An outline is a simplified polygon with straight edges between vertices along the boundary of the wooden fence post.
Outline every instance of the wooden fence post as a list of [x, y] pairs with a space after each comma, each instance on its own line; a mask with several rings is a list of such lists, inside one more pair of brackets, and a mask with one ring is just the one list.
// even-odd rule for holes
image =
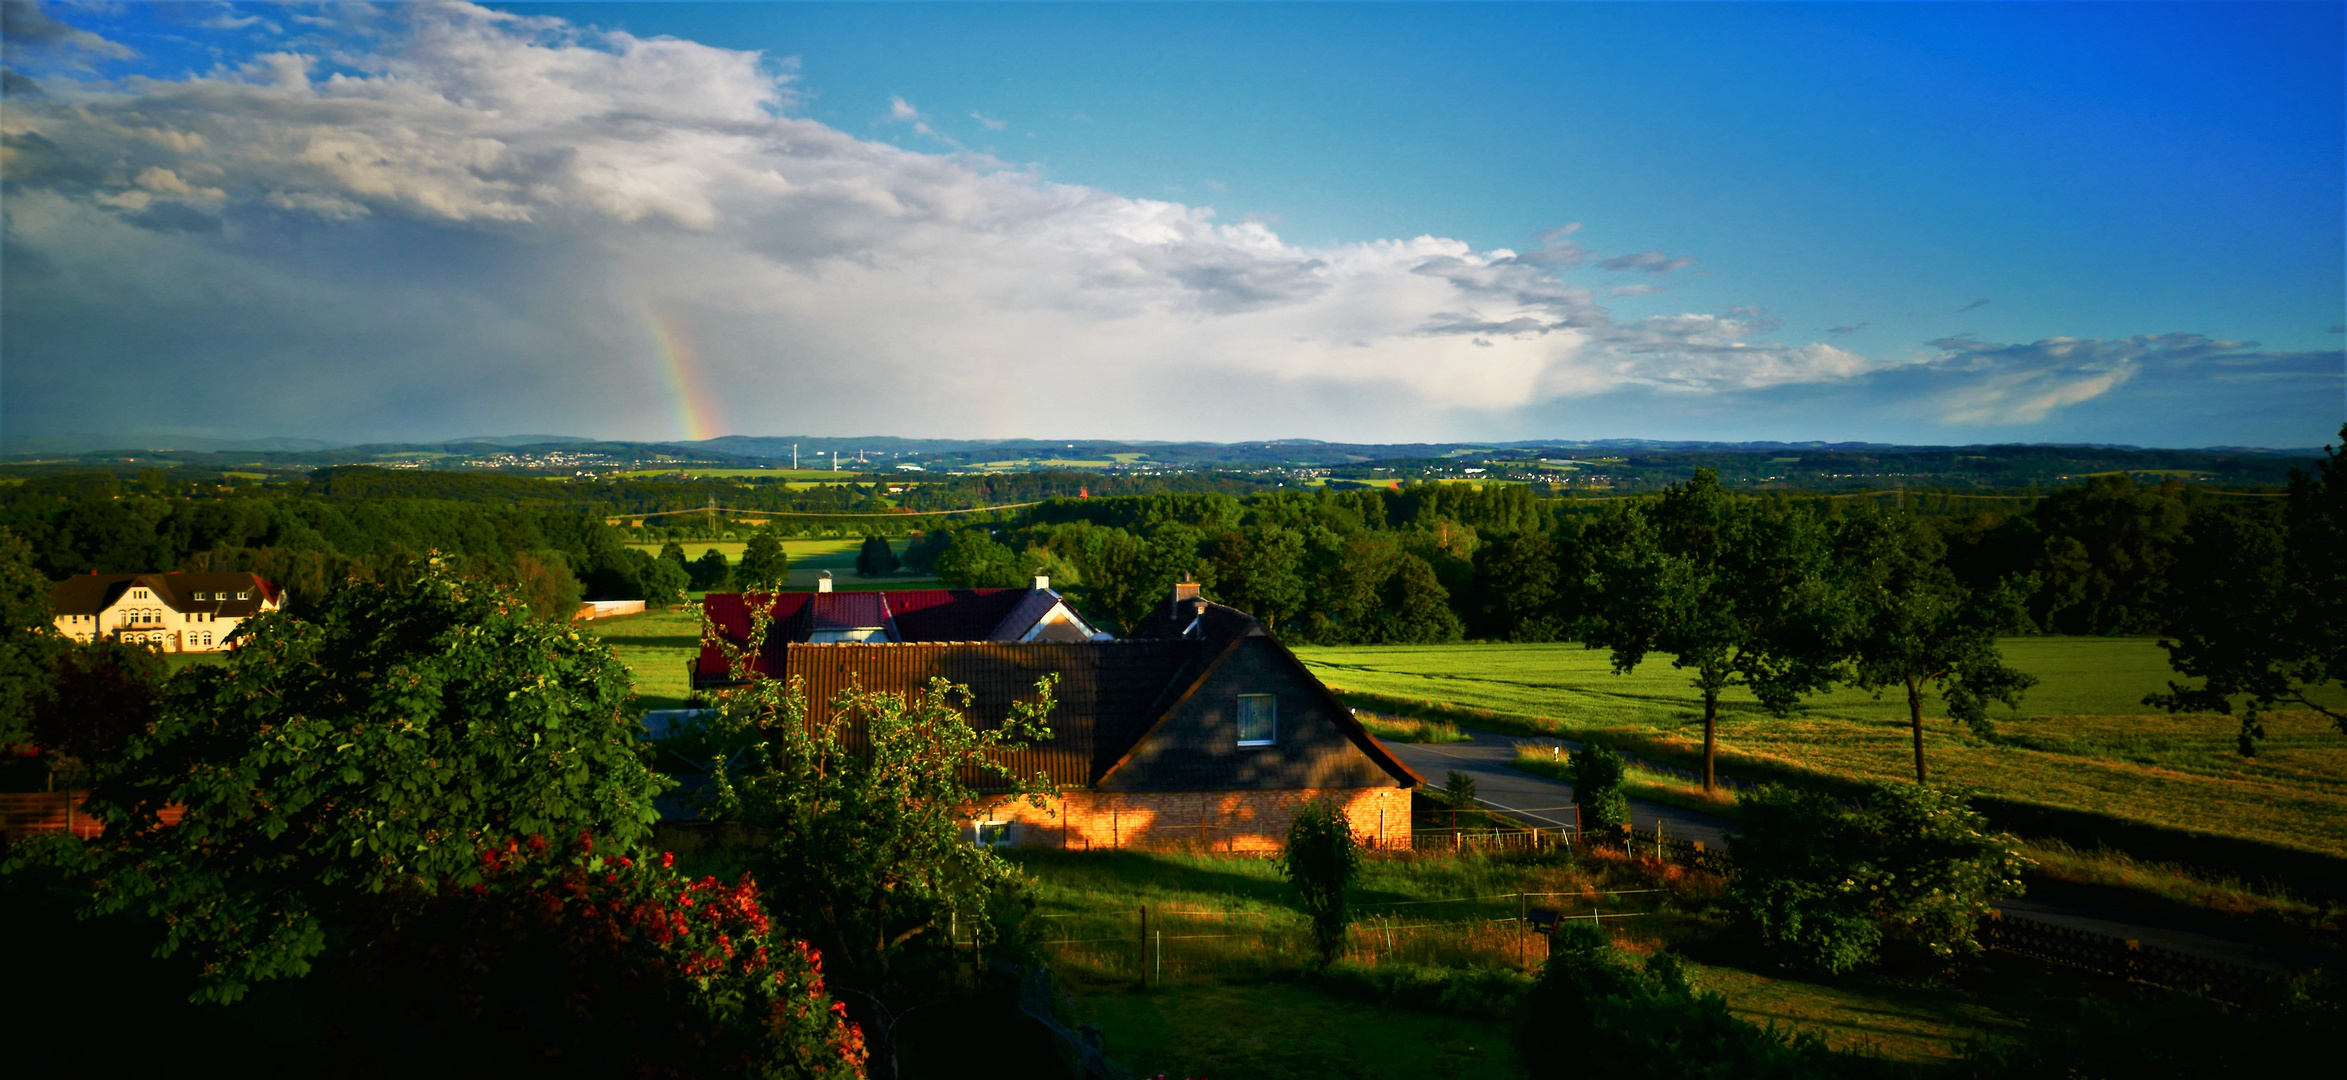
[[1148, 905], [1142, 905], [1139, 910], [1139, 938], [1140, 954], [1139, 975], [1142, 986], [1145, 990], [1149, 984], [1149, 976], [1150, 913]]

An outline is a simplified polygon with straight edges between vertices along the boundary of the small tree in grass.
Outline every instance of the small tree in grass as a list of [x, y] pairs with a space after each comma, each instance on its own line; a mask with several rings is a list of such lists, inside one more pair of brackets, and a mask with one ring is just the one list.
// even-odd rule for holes
[[1479, 804], [1477, 784], [1472, 776], [1461, 771], [1453, 770], [1447, 774], [1444, 786], [1439, 793], [1439, 798], [1444, 807], [1454, 812], [1476, 810]]
[[1621, 755], [1601, 743], [1591, 740], [1570, 755], [1567, 768], [1568, 781], [1573, 787], [1580, 828], [1584, 837], [1592, 836], [1613, 838], [1630, 820], [1625, 789], [1626, 765]]
[[1343, 810], [1324, 800], [1317, 800], [1300, 807], [1292, 821], [1281, 859], [1286, 878], [1299, 892], [1303, 908], [1310, 919], [1322, 963], [1332, 962], [1341, 948], [1351, 918], [1345, 892], [1356, 881], [1362, 861], [1361, 847]]
[[788, 558], [780, 538], [770, 529], [761, 529], [750, 538], [735, 574], [735, 582], [747, 590], [782, 585], [788, 579]]
[[862, 576], [880, 576], [894, 573], [901, 564], [887, 538], [874, 534], [864, 537], [856, 562], [856, 572]]
[[1941, 966], [1977, 953], [1976, 928], [1994, 901], [2022, 894], [2021, 872], [2029, 866], [2012, 836], [1989, 832], [1984, 819], [1958, 796], [1926, 785], [1876, 785], [1856, 810], [1823, 793], [1770, 786], [1742, 798], [1743, 831], [1730, 839], [1734, 868], [1727, 891], [1741, 923], [1784, 963], [1838, 974], [1888, 958]]

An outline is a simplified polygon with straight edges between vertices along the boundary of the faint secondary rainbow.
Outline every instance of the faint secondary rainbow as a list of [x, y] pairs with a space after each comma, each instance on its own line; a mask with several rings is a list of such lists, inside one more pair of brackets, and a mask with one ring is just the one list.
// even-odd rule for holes
[[724, 433], [715, 400], [710, 391], [701, 364], [688, 335], [674, 317], [654, 309], [647, 309], [646, 315], [653, 337], [662, 356], [677, 409], [687, 439], [695, 441], [710, 439]]

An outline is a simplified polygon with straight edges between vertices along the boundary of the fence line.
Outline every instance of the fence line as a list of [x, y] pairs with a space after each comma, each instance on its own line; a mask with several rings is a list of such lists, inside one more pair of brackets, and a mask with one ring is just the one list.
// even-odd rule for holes
[[2197, 991], [2236, 1005], [2273, 996], [2279, 980], [2274, 972], [2234, 962], [2208, 958], [2144, 944], [2137, 940], [2073, 928], [1992, 909], [1981, 924], [1980, 936], [1983, 946], [2055, 965], [2172, 990]]

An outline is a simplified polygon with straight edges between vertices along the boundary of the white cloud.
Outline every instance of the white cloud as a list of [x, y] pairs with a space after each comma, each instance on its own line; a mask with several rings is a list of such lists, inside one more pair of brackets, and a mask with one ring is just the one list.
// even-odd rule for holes
[[[1564, 225], [1521, 254], [1432, 236], [1316, 247], [1289, 244], [1260, 220], [1224, 225], [1208, 209], [1047, 182], [980, 153], [916, 154], [793, 115], [793, 73], [750, 54], [454, 5], [390, 8], [396, 29], [369, 52], [267, 55], [234, 72], [177, 81], [62, 86], [5, 116], [11, 180], [29, 194], [12, 204], [10, 286], [22, 291], [11, 349], [121, 345], [116, 369], [200, 382], [185, 362], [159, 370], [139, 333], [47, 330], [75, 316], [209, 327], [201, 346], [306, 374], [255, 390], [254, 404], [319, 417], [447, 416], [450, 425], [491, 431], [554, 424], [624, 436], [673, 436], [647, 313], [689, 328], [733, 431], [891, 430], [980, 435], [1056, 431], [1168, 436], [1433, 432], [1445, 414], [1486, 414], [1627, 388], [1700, 393], [1853, 379], [1878, 365], [1833, 346], [1764, 341], [1775, 324], [1753, 313], [1686, 314], [1622, 322], [1559, 273], [1589, 260]], [[1648, 251], [1597, 264], [1660, 274], [1693, 262]], [[887, 119], [941, 139], [914, 104], [894, 96]], [[320, 347], [357, 327], [381, 328], [361, 346]], [[108, 282], [98, 293], [65, 290], [65, 280]], [[41, 404], [12, 392], [11, 411]]]
[[972, 111], [969, 115], [987, 129], [997, 131], [1005, 129], [1008, 125], [1006, 121], [986, 116], [976, 111]]

